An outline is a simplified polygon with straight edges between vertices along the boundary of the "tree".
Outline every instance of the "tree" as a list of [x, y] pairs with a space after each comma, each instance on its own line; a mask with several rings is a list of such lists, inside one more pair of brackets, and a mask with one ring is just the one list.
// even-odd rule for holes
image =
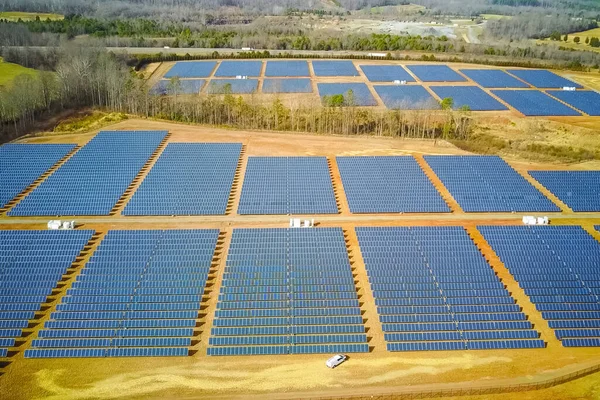
[[588, 44], [589, 44], [590, 39], [588, 38], [590, 37], [586, 37], [585, 39], [585, 43]]
[[443, 110], [449, 110], [453, 108], [454, 104], [453, 98], [448, 97], [443, 99], [440, 105]]
[[590, 39], [590, 46], [595, 48], [600, 47], [600, 39], [596, 38], [598, 37], [594, 37]]
[[564, 39], [565, 42], [569, 41], [568, 40], [568, 34], [565, 34], [563, 39]]
[[580, 37], [576, 36], [577, 37], [574, 37], [573, 41], [575, 42], [573, 43], [579, 44], [580, 42]]

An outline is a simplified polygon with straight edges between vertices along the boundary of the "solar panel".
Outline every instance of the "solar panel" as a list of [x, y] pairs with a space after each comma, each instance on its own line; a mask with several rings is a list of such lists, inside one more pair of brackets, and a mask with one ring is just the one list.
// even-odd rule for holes
[[374, 106], [378, 104], [369, 90], [366, 84], [362, 83], [318, 83], [317, 86], [322, 100], [325, 105], [325, 96], [344, 95], [344, 105], [349, 106]]
[[262, 89], [264, 93], [312, 93], [312, 85], [310, 79], [266, 79], [263, 81], [263, 85]]
[[487, 88], [528, 88], [529, 85], [501, 70], [489, 69], [460, 69], [459, 71], [474, 81], [481, 86]]
[[205, 79], [189, 79], [187, 80], [181, 80], [176, 83], [172, 82], [168, 80], [161, 80], [157, 82], [150, 92], [151, 94], [164, 95], [192, 94], [198, 94], [202, 88], [205, 82]]
[[420, 80], [424, 82], [464, 82], [466, 79], [446, 65], [408, 65], [407, 68]]
[[533, 90], [494, 90], [491, 92], [526, 116], [578, 116], [582, 114], [563, 104], [542, 92]]
[[186, 61], [184, 62], [176, 62], [164, 76], [164, 78], [180, 77], [181, 78], [205, 78], [210, 76], [213, 70], [217, 63], [216, 61]]
[[582, 88], [582, 86], [570, 80], [555, 74], [547, 70], [517, 69], [508, 69], [507, 72], [517, 77], [535, 87], [540, 88], [554, 88], [571, 87]]
[[312, 63], [314, 72], [316, 76], [334, 77], [339, 76], [360, 76], [354, 65], [352, 61], [325, 61], [313, 60]]
[[257, 91], [258, 84], [258, 80], [254, 79], [214, 79], [209, 82], [207, 89], [208, 94], [249, 94]]
[[221, 61], [221, 62], [214, 76], [217, 77], [233, 77], [240, 76], [257, 77], [261, 75], [262, 61]]
[[337, 161], [351, 213], [407, 212], [450, 212], [449, 208], [419, 166], [413, 157], [407, 156], [392, 156], [388, 157], [337, 157]]
[[464, 211], [469, 212], [516, 212], [539, 211], [557, 212], [561, 210], [549, 200], [498, 156], [424, 156], [426, 161]]
[[388, 109], [394, 109], [416, 110], [421, 109], [438, 109], [441, 107], [436, 99], [423, 87], [419, 85], [385, 86], [383, 85], [375, 85], [374, 88]]
[[573, 210], [577, 212], [593, 212], [600, 211], [600, 171], [529, 171], [530, 175], [556, 196]]
[[453, 109], [460, 109], [466, 106], [473, 111], [496, 111], [507, 110], [507, 107], [489, 95], [480, 88], [476, 86], [431, 86], [430, 89], [434, 91], [440, 98], [453, 98]]
[[265, 77], [309, 77], [310, 75], [308, 66], [308, 62], [306, 60], [280, 61], [269, 60], [267, 63], [265, 73]]
[[600, 116], [600, 94], [593, 91], [547, 91], [547, 93], [591, 116]]
[[8, 213], [12, 216], [63, 216], [86, 215], [108, 215], [128, 187], [168, 133], [164, 131], [101, 131], [89, 142]]
[[374, 82], [392, 82], [396, 80], [410, 82], [415, 82], [415, 80], [402, 66], [396, 65], [360, 65], [360, 67], [364, 73], [367, 77], [369, 81]]

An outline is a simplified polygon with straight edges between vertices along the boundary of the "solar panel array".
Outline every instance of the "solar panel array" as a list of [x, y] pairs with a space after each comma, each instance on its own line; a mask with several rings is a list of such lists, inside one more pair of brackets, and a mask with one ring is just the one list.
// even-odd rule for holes
[[553, 88], [572, 87], [581, 88], [582, 86], [572, 81], [555, 74], [547, 70], [523, 69], [508, 69], [507, 72], [517, 77], [535, 87], [540, 88]]
[[354, 65], [351, 61], [323, 61], [313, 60], [312, 63], [314, 72], [317, 77], [323, 77], [352, 76], [360, 76]]
[[263, 85], [262, 89], [263, 93], [312, 93], [312, 85], [310, 79], [306, 78], [307, 79], [266, 79], [263, 81]]
[[309, 77], [310, 75], [308, 64], [306, 60], [285, 61], [278, 61], [268, 60], [267, 63], [265, 73], [265, 77]]
[[222, 61], [214, 75], [216, 77], [231, 77], [242, 76], [257, 77], [261, 75], [262, 61]]
[[29, 320], [36, 319], [36, 314], [62, 278], [90, 239], [94, 232], [89, 230], [73, 231], [43, 231], [31, 230], [27, 231], [7, 230], [0, 230], [0, 357], [7, 357], [8, 348], [15, 346], [15, 339], [22, 337], [22, 329], [28, 328]]
[[495, 156], [424, 156], [426, 161], [464, 211], [469, 212], [529, 212], [533, 211], [560, 212], [559, 208], [555, 205], [499, 157]]
[[124, 210], [123, 215], [210, 215], [225, 214], [242, 147], [240, 143], [171, 143], [165, 149]]
[[0, 147], [0, 209], [4, 206], [24, 190], [49, 169], [75, 148], [75, 145], [69, 144], [5, 144]]
[[118, 357], [141, 356], [176, 356], [187, 355], [195, 327], [219, 232], [215, 230], [169, 230], [109, 231], [94, 254], [79, 275], [39, 334], [25, 354], [27, 358], [54, 357]]
[[420, 80], [424, 82], [463, 82], [467, 80], [455, 71], [445, 65], [408, 65], [407, 68]]
[[409, 82], [415, 82], [415, 80], [402, 66], [396, 65], [360, 65], [360, 67], [370, 82], [392, 82], [396, 80], [404, 81]]
[[167, 131], [101, 131], [89, 142], [10, 211], [10, 216], [43, 216], [108, 215], [117, 202], [144, 165], [166, 136]]
[[[377, 103], [366, 84], [362, 83], [317, 83], [319, 94], [323, 101], [325, 96], [344, 95], [345, 105], [356, 106], [375, 106]], [[352, 96], [350, 96], [350, 91], [352, 92]]]
[[343, 235], [341, 228], [316, 228], [312, 229], [234, 229], [209, 343], [208, 355], [241, 355], [369, 352], [368, 345], [351, 268]]
[[151, 94], [164, 95], [191, 94], [198, 94], [204, 85], [205, 81], [204, 79], [189, 79], [187, 80], [181, 80], [176, 84], [175, 84], [168, 80], [161, 80], [157, 82], [150, 92]]
[[459, 71], [481, 86], [487, 88], [528, 88], [529, 85], [501, 70], [487, 69], [462, 69]]
[[214, 79], [209, 82], [207, 89], [208, 94], [249, 94], [257, 91], [258, 85], [258, 79], [220, 79], [216, 80]]
[[529, 174], [567, 205], [574, 211], [579, 212], [596, 212], [600, 211], [600, 171], [529, 171]]
[[176, 62], [171, 68], [164, 76], [164, 78], [180, 77], [181, 78], [205, 78], [210, 76], [213, 70], [217, 63], [216, 61], [193, 61], [191, 62], [188, 61], [184, 62]]
[[494, 90], [491, 92], [526, 116], [578, 116], [582, 114], [563, 104], [542, 92], [533, 90]]
[[430, 89], [434, 91], [440, 98], [453, 98], [453, 109], [459, 109], [466, 106], [473, 111], [498, 111], [507, 110], [507, 107], [495, 99], [480, 88], [476, 86], [431, 86]]
[[351, 213], [413, 212], [450, 212], [449, 208], [413, 157], [409, 156], [378, 156], [374, 157], [337, 157], [337, 161]]
[[237, 214], [328, 214], [337, 213], [338, 211], [326, 157], [249, 157]]
[[375, 85], [374, 88], [384, 103], [387, 108], [392, 109], [417, 110], [422, 109], [438, 109], [441, 107], [436, 99], [423, 87], [419, 85], [386, 86], [384, 85]]
[[579, 226], [486, 226], [478, 228], [539, 311], [565, 347], [577, 347], [600, 346], [600, 277], [598, 273], [600, 266], [600, 244]]
[[357, 227], [356, 231], [389, 351], [539, 348], [546, 346], [532, 326], [462, 227]]
[[600, 94], [593, 91], [548, 91], [547, 93], [572, 106], [577, 109], [582, 111], [591, 116], [600, 116]]

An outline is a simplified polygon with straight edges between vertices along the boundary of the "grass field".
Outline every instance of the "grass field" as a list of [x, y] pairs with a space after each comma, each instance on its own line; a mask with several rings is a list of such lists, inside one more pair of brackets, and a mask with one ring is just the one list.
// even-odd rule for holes
[[17, 12], [0, 12], [0, 19], [3, 19], [11, 21], [16, 21], [20, 19], [26, 21], [35, 20], [38, 15], [40, 19], [44, 20], [48, 19], [53, 20], [60, 20], [64, 19], [64, 15], [49, 13], [39, 13]]
[[[587, 31], [577, 32], [569, 34], [567, 42], [563, 41], [553, 41], [548, 38], [541, 40], [534, 40], [533, 42], [537, 44], [553, 44], [557, 46], [561, 46], [574, 49], [581, 50], [589, 51], [600, 52], [600, 47], [595, 48], [585, 43], [585, 39], [595, 37], [600, 39], [600, 28], [595, 28]], [[572, 40], [576, 37], [580, 37], [580, 43], [576, 43]]]
[[480, 14], [481, 17], [487, 20], [496, 20], [504, 18], [512, 18], [512, 16], [508, 16], [496, 14]]
[[37, 71], [33, 69], [27, 68], [17, 64], [10, 63], [4, 62], [0, 57], [0, 86], [6, 85], [10, 83], [16, 76], [23, 74], [33, 75], [37, 75]]

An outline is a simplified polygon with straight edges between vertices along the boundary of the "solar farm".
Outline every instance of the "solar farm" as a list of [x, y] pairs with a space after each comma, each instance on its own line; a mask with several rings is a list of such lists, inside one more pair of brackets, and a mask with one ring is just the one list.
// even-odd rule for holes
[[[517, 163], [497, 156], [472, 155], [455, 147], [437, 147], [428, 142], [365, 137], [350, 138], [225, 130], [129, 119], [93, 134], [35, 137], [0, 146], [0, 387], [18, 388], [19, 394], [9, 398], [73, 398], [103, 398], [120, 386], [124, 397], [260, 395], [285, 392], [355, 395], [378, 389], [517, 379], [592, 362], [600, 358], [600, 172]], [[439, 91], [461, 92], [457, 99], [490, 94], [472, 83], [435, 85], [431, 92], [419, 83], [392, 86], [406, 101]], [[300, 60], [286, 76], [285, 63], [268, 68], [270, 79], [311, 80]], [[337, 352], [351, 357], [333, 372], [325, 368], [324, 361]], [[551, 225], [523, 225], [524, 215], [549, 216]], [[75, 220], [75, 229], [49, 229], [48, 220]], [[372, 79], [385, 79], [397, 69], [370, 70]]]

